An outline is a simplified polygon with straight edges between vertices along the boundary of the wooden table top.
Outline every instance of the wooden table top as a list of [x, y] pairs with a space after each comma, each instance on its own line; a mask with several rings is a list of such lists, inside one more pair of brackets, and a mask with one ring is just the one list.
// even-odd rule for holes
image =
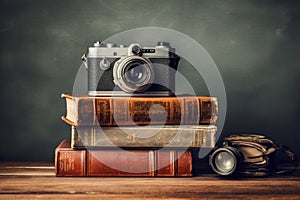
[[293, 176], [275, 176], [264, 178], [226, 179], [220, 177], [213, 174], [206, 174], [185, 178], [161, 178], [155, 177], [151, 178], [137, 177], [55, 177], [53, 164], [39, 162], [35, 163], [17, 162], [0, 162], [0, 199], [98, 199], [110, 199], [108, 200], [119, 199], [183, 199], [300, 199], [300, 174], [298, 170]]

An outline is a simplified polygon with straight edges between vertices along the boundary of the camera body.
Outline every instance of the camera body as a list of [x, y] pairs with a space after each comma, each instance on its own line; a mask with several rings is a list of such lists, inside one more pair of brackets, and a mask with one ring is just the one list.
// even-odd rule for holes
[[111, 44], [104, 44], [96, 41], [93, 46], [88, 48], [88, 54], [86, 59], [88, 70], [88, 96], [110, 96], [114, 95], [125, 96], [171, 96], [175, 88], [175, 74], [177, 70], [179, 58], [175, 53], [175, 49], [165, 42], [158, 42], [157, 46], [153, 47], [143, 47], [138, 44], [132, 44], [128, 46]]

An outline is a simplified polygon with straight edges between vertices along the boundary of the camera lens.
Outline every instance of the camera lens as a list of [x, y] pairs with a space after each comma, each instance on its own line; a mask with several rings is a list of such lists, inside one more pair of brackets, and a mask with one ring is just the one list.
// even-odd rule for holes
[[228, 147], [223, 147], [225, 148], [220, 148], [218, 149], [211, 155], [210, 160], [210, 164], [213, 170], [217, 173], [221, 175], [230, 175], [234, 173], [239, 166], [238, 166], [240, 162], [241, 157], [239, 152], [234, 148]]
[[127, 81], [127, 82], [132, 84], [139, 85], [143, 84], [145, 80], [147, 77], [147, 72], [148, 74], [145, 64], [139, 63], [131, 63], [127, 68], [125, 74], [125, 78]]
[[216, 155], [215, 162], [215, 164], [218, 169], [219, 170], [225, 172], [230, 172], [228, 171], [232, 170], [235, 165], [235, 159], [232, 154], [231, 154], [227, 152], [220, 152], [220, 153]]
[[116, 85], [120, 87], [123, 91], [128, 92], [143, 92], [149, 88], [152, 83], [154, 79], [154, 74], [153, 67], [151, 63], [148, 59], [142, 57], [136, 56], [130, 56], [125, 58], [124, 58], [115, 63], [113, 71], [114, 81]]

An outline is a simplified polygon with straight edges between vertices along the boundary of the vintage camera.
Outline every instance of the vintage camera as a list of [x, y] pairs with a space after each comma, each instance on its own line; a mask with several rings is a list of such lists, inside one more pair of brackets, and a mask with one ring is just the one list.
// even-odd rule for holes
[[285, 174], [292, 173], [297, 167], [298, 161], [295, 154], [287, 147], [283, 145], [277, 144], [263, 135], [249, 134], [239, 134], [237, 135], [232, 135], [224, 138], [222, 147], [216, 148], [210, 156], [209, 159], [209, 164], [214, 172], [220, 175], [225, 176], [266, 176], [274, 174]]
[[88, 70], [88, 95], [93, 96], [108, 96], [117, 95], [124, 96], [128, 95], [132, 96], [169, 96], [173, 95], [175, 84], [175, 74], [177, 70], [179, 58], [175, 53], [175, 49], [170, 46], [168, 42], [158, 42], [157, 46], [153, 47], [143, 47], [138, 44], [131, 44], [127, 47], [123, 45], [107, 44], [96, 42], [93, 46], [88, 48], [88, 54], [85, 58]]

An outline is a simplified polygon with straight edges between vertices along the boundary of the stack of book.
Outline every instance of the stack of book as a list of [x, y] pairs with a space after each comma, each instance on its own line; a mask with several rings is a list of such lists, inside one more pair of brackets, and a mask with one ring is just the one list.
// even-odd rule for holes
[[66, 115], [61, 118], [71, 126], [71, 139], [62, 141], [55, 151], [55, 171], [57, 176], [193, 176], [192, 149], [199, 148], [212, 148], [215, 144], [215, 139], [218, 104], [217, 99], [213, 97], [187, 96], [167, 97], [103, 97], [75, 96], [62, 94], [62, 96], [66, 101]]

